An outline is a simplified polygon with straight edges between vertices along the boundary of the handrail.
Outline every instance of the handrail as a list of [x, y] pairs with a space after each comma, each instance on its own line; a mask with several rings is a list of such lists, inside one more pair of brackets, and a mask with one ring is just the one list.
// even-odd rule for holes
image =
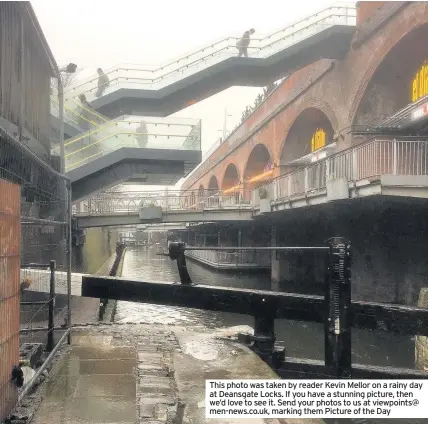
[[[78, 122], [68, 117], [65, 118], [73, 122], [81, 131], [78, 135], [67, 140], [64, 146], [68, 146], [89, 136], [94, 135], [100, 132], [121, 124], [127, 125], [136, 124], [140, 124], [142, 120], [146, 125], [165, 126], [189, 127], [192, 129], [200, 123], [200, 120], [192, 119], [192, 122], [185, 122], [190, 118], [174, 118], [174, 122], [171, 122], [171, 118], [163, 118], [163, 121], [154, 121], [152, 116], [148, 120], [144, 117], [140, 117], [137, 119], [128, 120], [123, 118], [134, 116], [132, 115], [122, 115], [117, 118], [110, 120], [106, 117], [98, 113], [97, 111], [88, 109], [81, 105], [82, 109], [86, 110], [96, 117], [101, 119], [105, 122], [98, 123], [86, 118], [74, 109], [64, 106], [65, 110], [77, 117], [76, 119], [84, 120], [92, 126], [86, 130], [82, 130]], [[53, 151], [58, 152], [59, 151], [59, 147], [53, 149]], [[54, 104], [59, 105], [55, 100], [51, 99]], [[139, 135], [136, 131], [134, 135]], [[174, 134], [170, 134], [170, 136], [174, 136]], [[75, 103], [73, 99], [70, 100]]]
[[[294, 32], [285, 35], [276, 41], [272, 41], [265, 45], [257, 46], [249, 46], [250, 49], [257, 49], [260, 53], [263, 49], [267, 49], [293, 35], [301, 32], [330, 18], [339, 17], [344, 17], [347, 19], [355, 18], [355, 7], [347, 6], [332, 6], [296, 22], [261, 39], [253, 38], [252, 41], [258, 41], [262, 42], [269, 41], [276, 35], [287, 30], [294, 30]], [[125, 78], [133, 80], [147, 80], [153, 84], [164, 79], [168, 76], [181, 70], [187, 69], [196, 63], [203, 61], [220, 53], [227, 49], [232, 48], [236, 49], [236, 45], [228, 45], [212, 53], [205, 55], [201, 58], [195, 59], [182, 65], [177, 68], [158, 77], [155, 77], [155, 73], [162, 71], [166, 68], [176, 64], [178, 65], [181, 61], [186, 60], [206, 51], [208, 49], [231, 40], [239, 40], [241, 37], [227, 37], [215, 43], [198, 50], [180, 59], [161, 66], [154, 69], [149, 69], [123, 68], [117, 67], [105, 74], [109, 75], [120, 70], [131, 71], [142, 71], [147, 72], [152, 76], [149, 78]], [[328, 15], [309, 24], [302, 28], [295, 30], [293, 29], [301, 23], [317, 17], [326, 12], [330, 12]], [[98, 76], [79, 83], [68, 90], [74, 93], [79, 88], [86, 84], [92, 83], [98, 80]], [[115, 77], [112, 81], [120, 79], [122, 77]], [[334, 13], [334, 9], [338, 9], [338, 12]], [[347, 21], [344, 25], [350, 25]], [[342, 12], [344, 9], [346, 13]]]
[[[116, 137], [120, 135], [137, 136], [142, 134], [140, 134], [135, 132], [129, 132], [122, 131], [111, 134], [110, 134], [105, 137], [79, 149], [69, 153], [65, 155], [65, 158], [82, 151], [92, 147], [98, 144], [111, 138]], [[174, 137], [187, 138], [188, 136], [189, 135], [175, 134], [166, 134], [148, 133], [144, 133], [144, 135], [153, 135], [157, 137]]]
[[[85, 138], [89, 136], [98, 134], [100, 132], [121, 124], [141, 124], [141, 119], [138, 120], [112, 120], [92, 130], [88, 130], [82, 133], [78, 136], [68, 140], [65, 144], [66, 147]], [[156, 126], [158, 125], [171, 126], [188, 126], [192, 128], [192, 129], [197, 126], [199, 122], [194, 124], [179, 124], [152, 122], [144, 120], [144, 123], [147, 125], [152, 124]], [[115, 133], [109, 134], [109, 137], [114, 136], [118, 134], [134, 134], [135, 136], [142, 135], [136, 131], [130, 132], [120, 131]], [[147, 135], [163, 136], [167, 136], [171, 137], [176, 136], [175, 134], [159, 134], [143, 133]], [[176, 135], [181, 137], [188, 137], [188, 134], [186, 135]]]
[[[366, 181], [368, 185], [382, 175], [428, 175], [428, 139], [422, 140], [389, 140], [375, 139], [338, 152], [324, 159], [284, 174], [261, 185], [267, 188], [269, 204], [271, 205], [281, 201], [290, 202], [295, 199], [303, 198], [311, 194], [317, 195], [326, 193], [327, 183], [330, 179], [343, 178], [353, 185], [359, 181]], [[260, 205], [256, 188], [250, 189], [241, 189], [235, 193], [229, 193], [220, 189], [199, 191], [195, 189], [187, 191], [131, 192], [127, 191], [98, 194], [87, 199], [88, 204], [87, 213], [102, 214], [137, 212], [141, 207], [153, 204], [160, 206], [166, 211], [178, 210], [183, 211], [218, 210], [258, 210]], [[81, 216], [86, 215], [82, 211]]]

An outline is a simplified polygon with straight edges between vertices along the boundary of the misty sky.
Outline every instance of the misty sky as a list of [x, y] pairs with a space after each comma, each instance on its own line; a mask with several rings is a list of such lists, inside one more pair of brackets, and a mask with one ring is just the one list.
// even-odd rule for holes
[[[31, 2], [54, 55], [60, 66], [72, 62], [85, 69], [81, 76], [94, 75], [97, 67], [110, 68], [120, 63], [149, 64], [164, 63], [225, 36], [241, 36], [244, 31], [250, 28], [255, 28], [256, 32], [255, 36], [262, 36], [331, 5], [331, 1], [317, 0], [319, 1], [286, 2], [282, 0], [265, 0], [257, 3], [261, 6], [255, 8], [256, 2], [237, 0], [230, 1], [220, 0], [213, 2], [191, 0], [137, 1], [127, 0], [112, 2], [94, 0], [80, 1], [36, 0]], [[232, 130], [240, 119], [242, 112], [248, 104], [252, 104], [261, 88], [234, 87], [177, 113], [173, 116], [197, 118], [202, 119], [202, 149], [204, 153], [222, 134], [225, 107], [232, 116], [228, 118], [228, 131]]]

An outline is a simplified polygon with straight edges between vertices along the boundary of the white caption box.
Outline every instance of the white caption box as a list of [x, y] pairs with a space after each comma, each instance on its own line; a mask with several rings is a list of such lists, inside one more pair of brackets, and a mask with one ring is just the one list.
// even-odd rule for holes
[[206, 418], [397, 418], [428, 418], [428, 380], [348, 380], [206, 380], [206, 387], [205, 408]]

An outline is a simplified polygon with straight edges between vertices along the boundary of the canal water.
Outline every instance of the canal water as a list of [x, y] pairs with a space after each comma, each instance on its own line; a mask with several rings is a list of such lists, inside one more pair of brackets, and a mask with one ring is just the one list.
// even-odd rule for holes
[[[118, 302], [116, 317], [117, 322], [136, 322], [183, 325], [203, 325], [210, 328], [240, 325], [254, 325], [251, 317], [230, 313], [222, 313], [184, 308], [125, 302]], [[414, 340], [409, 337], [398, 336], [388, 333], [357, 330], [353, 330], [352, 335], [353, 355], [353, 362], [363, 364], [414, 368]], [[322, 324], [297, 322], [282, 320], [277, 320], [275, 324], [277, 339], [285, 342], [287, 356], [322, 360], [324, 356], [324, 337]], [[129, 247], [125, 255], [122, 276], [134, 279], [139, 279], [147, 281], [179, 281], [176, 263], [167, 257], [157, 255], [157, 249], [153, 247]], [[212, 270], [188, 259], [188, 269], [193, 281], [207, 285], [270, 290], [270, 280], [269, 275], [257, 273], [230, 272], [226, 273]]]

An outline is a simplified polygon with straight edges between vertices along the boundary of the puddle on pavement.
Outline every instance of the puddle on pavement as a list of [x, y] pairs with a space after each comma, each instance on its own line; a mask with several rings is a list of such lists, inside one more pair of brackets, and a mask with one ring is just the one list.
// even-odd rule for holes
[[63, 424], [82, 424], [97, 423], [122, 424], [135, 423], [136, 413], [136, 380], [134, 372], [136, 367], [136, 350], [132, 347], [115, 347], [110, 345], [112, 338], [84, 335], [73, 337], [73, 345], [71, 350], [61, 362], [53, 369], [50, 377], [44, 388], [43, 401], [37, 412], [32, 424], [44, 424], [48, 423]]

